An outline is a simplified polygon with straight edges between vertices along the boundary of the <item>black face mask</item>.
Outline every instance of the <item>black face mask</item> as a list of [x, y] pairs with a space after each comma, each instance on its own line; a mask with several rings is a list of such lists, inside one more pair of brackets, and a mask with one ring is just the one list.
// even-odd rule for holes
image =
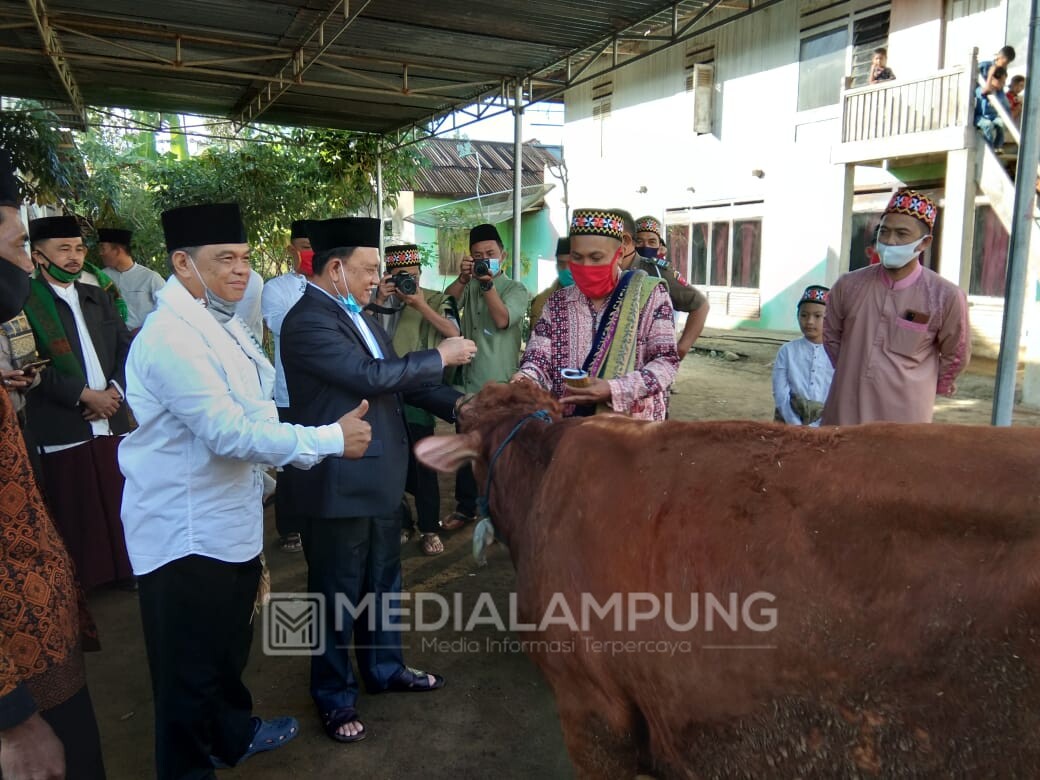
[[0, 257], [0, 322], [5, 322], [13, 318], [21, 312], [29, 296], [30, 290], [30, 277], [25, 271], [6, 259]]

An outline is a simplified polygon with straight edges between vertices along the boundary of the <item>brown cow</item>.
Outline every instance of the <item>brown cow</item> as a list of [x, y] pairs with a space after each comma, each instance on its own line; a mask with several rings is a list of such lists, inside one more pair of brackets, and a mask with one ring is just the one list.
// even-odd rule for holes
[[[630, 778], [640, 770], [662, 777], [1040, 776], [1040, 430], [935, 425], [874, 425], [820, 430], [749, 422], [647, 423], [614, 416], [561, 421], [556, 401], [527, 385], [488, 385], [461, 413], [461, 435], [424, 439], [415, 450], [422, 461], [445, 472], [472, 460], [481, 486], [493, 454], [526, 413], [545, 408], [555, 421], [529, 420], [503, 449], [494, 467], [490, 514], [515, 564], [520, 619], [537, 624], [548, 611], [560, 616], [553, 594], [563, 594], [576, 616], [582, 592], [604, 605], [613, 593], [675, 594], [690, 617], [690, 594], [712, 594], [726, 605], [728, 594], [772, 593], [776, 627], [762, 633], [760, 617], [678, 631], [660, 617], [629, 626], [593, 619], [590, 626], [554, 625], [521, 634], [520, 639], [570, 641], [566, 652], [532, 641], [529, 652], [554, 691], [569, 754], [583, 778]], [[648, 642], [688, 642], [671, 653]], [[634, 651], [607, 641], [642, 641]]]

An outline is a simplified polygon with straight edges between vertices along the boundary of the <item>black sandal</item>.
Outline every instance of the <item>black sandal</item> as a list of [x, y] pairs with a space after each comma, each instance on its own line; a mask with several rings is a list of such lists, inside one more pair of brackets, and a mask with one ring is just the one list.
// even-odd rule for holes
[[[442, 676], [426, 672], [406, 666], [391, 679], [386, 689], [387, 692], [427, 692], [442, 688], [446, 682]], [[428, 677], [434, 677], [434, 683], [430, 683]]]
[[[367, 736], [367, 729], [359, 719], [357, 711], [354, 707], [337, 708], [326, 713], [322, 717], [325, 733], [330, 739], [342, 743], [350, 743], [362, 740]], [[343, 735], [338, 732], [339, 728], [346, 724], [354, 721], [361, 723], [362, 729], [359, 733], [351, 736]]]

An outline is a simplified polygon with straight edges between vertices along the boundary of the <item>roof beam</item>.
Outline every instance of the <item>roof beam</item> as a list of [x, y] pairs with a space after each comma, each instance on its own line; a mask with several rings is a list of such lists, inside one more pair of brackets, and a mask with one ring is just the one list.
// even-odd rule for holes
[[76, 117], [83, 128], [87, 126], [87, 114], [84, 101], [76, 81], [66, 59], [62, 45], [57, 33], [50, 24], [48, 12], [43, 0], [26, 0], [32, 14], [43, 45], [43, 51], [50, 60], [75, 112]]
[[[371, 0], [360, 0], [351, 11], [351, 0], [336, 0], [333, 6], [278, 72], [277, 77], [280, 86], [273, 90], [270, 82], [265, 89], [260, 89], [256, 95], [239, 114], [235, 120], [235, 124], [240, 127], [259, 118], [268, 108], [295, 85], [302, 82], [304, 73], [324, 55], [370, 4]], [[308, 55], [307, 49], [315, 45], [319, 48], [312, 55]]]

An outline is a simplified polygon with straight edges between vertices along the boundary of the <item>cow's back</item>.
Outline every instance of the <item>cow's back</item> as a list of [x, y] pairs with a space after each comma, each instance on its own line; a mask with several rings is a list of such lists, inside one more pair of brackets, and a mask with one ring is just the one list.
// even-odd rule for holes
[[[748, 769], [753, 774], [807, 774], [832, 768], [836, 774], [881, 768], [940, 773], [971, 765], [988, 766], [1011, 750], [1019, 767], [1040, 768], [1032, 737], [1040, 723], [1033, 713], [1040, 665], [1035, 643], [1040, 607], [1036, 569], [1040, 556], [1040, 431], [943, 426], [877, 425], [816, 431], [750, 423], [645, 424], [616, 420], [585, 422], [560, 438], [532, 516], [513, 542], [521, 605], [534, 621], [556, 593], [564, 594], [577, 618], [583, 592], [602, 605], [613, 593], [671, 595], [673, 623], [689, 622], [695, 604], [700, 618], [690, 630], [676, 631], [661, 618], [628, 626], [594, 619], [575, 643], [574, 654], [534, 654], [560, 696], [579, 689], [613, 726], [647, 730], [656, 753], [678, 766], [686, 761], [707, 774]], [[603, 652], [608, 643], [633, 640], [666, 643], [642, 653]], [[734, 595], [740, 612], [735, 630], [718, 612], [710, 631], [705, 623], [712, 597], [730, 618]], [[565, 626], [555, 626], [546, 636], [574, 638]]]

